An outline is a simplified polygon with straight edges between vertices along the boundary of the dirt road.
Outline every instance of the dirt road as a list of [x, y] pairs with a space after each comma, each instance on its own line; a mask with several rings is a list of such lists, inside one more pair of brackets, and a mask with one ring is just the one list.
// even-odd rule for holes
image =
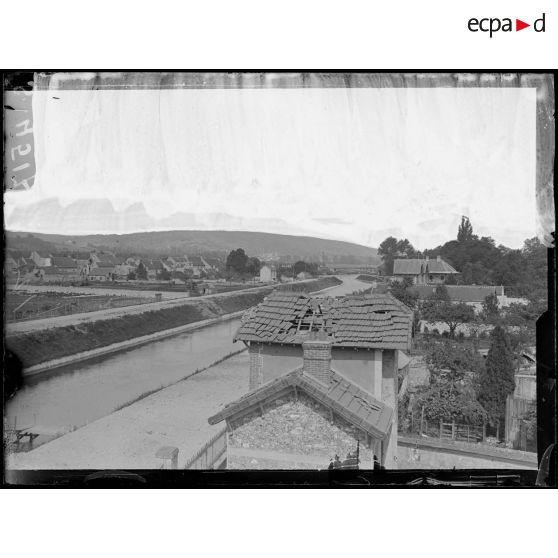
[[[198, 301], [218, 297], [231, 296], [240, 293], [256, 292], [270, 288], [268, 285], [251, 289], [246, 289], [225, 293], [206, 295], [198, 297], [188, 298], [177, 298], [160, 301], [162, 302], [145, 303], [138, 305], [134, 305], [117, 308], [110, 308], [97, 311], [80, 313], [19, 322], [15, 323], [10, 323], [6, 326], [8, 334], [26, 333], [50, 328], [74, 325], [119, 317], [132, 314], [140, 314], [149, 311], [158, 310], [188, 304], [194, 304]], [[123, 295], [124, 291], [117, 294]]]

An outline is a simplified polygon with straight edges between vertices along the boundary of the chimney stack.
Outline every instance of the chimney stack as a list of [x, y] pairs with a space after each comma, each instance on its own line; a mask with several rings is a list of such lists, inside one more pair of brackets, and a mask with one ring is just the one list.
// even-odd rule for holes
[[426, 262], [430, 261], [429, 260], [429, 256], [428, 255], [426, 256], [425, 257]]
[[439, 254], [437, 257], [437, 261], [440, 262], [441, 261], [441, 257]]
[[308, 340], [304, 341], [302, 345], [303, 349], [303, 368], [304, 372], [314, 377], [325, 384], [329, 385], [331, 378], [331, 351], [332, 343], [324, 330], [319, 332], [311, 332]]

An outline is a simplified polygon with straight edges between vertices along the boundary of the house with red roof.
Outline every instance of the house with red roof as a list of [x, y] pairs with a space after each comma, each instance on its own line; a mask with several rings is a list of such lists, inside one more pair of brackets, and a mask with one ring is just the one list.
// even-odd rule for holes
[[358, 447], [361, 468], [373, 468], [374, 461], [388, 468], [396, 468], [397, 430], [397, 409], [400, 361], [409, 362], [404, 353], [410, 351], [413, 312], [390, 295], [369, 295], [315, 298], [295, 293], [274, 293], [257, 306], [246, 312], [234, 340], [244, 342], [248, 347], [250, 363], [248, 394], [226, 406], [208, 420], [212, 424], [227, 422], [227, 467], [233, 469], [255, 468], [288, 469], [324, 469], [337, 456], [342, 459]]
[[460, 273], [438, 255], [436, 259], [430, 259], [427, 255], [425, 258], [419, 259], [414, 258], [404, 259], [394, 259], [393, 277], [401, 280], [407, 277], [411, 279], [415, 285], [442, 284], [451, 276], [456, 276]]

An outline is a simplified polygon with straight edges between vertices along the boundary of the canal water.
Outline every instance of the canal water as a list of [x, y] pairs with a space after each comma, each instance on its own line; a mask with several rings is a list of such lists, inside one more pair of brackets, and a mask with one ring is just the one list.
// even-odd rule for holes
[[[41, 435], [32, 443], [34, 447], [107, 415], [144, 394], [167, 386], [244, 348], [244, 344], [231, 342], [241, 320], [236, 318], [107, 356], [95, 360], [83, 362], [27, 378], [25, 387], [7, 404], [5, 418], [8, 428], [12, 428], [15, 422], [18, 428], [34, 425], [30, 430]], [[20, 451], [30, 449], [29, 444], [19, 443]]]
[[[232, 339], [240, 324], [240, 317], [127, 350], [26, 378], [26, 384], [6, 406], [5, 420], [7, 429], [31, 426], [30, 431], [40, 435], [32, 444], [22, 442], [12, 448], [16, 451], [26, 451], [105, 416], [146, 394], [165, 387], [215, 363], [231, 354], [245, 348], [242, 343], [233, 344]], [[314, 295], [340, 296], [370, 286], [351, 276], [343, 276], [343, 284]]]

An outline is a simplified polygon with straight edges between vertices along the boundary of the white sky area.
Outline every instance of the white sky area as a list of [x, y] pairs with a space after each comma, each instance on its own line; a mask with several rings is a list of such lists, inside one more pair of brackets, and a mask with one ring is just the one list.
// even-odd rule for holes
[[[36, 184], [30, 191], [5, 194], [6, 229], [67, 234], [114, 233], [187, 228], [245, 230], [309, 235], [344, 240], [375, 247], [388, 235], [408, 238], [417, 249], [432, 247], [455, 238], [461, 215], [469, 215], [476, 234], [490, 236], [511, 247], [520, 247], [525, 238], [536, 236], [535, 173], [535, 89], [506, 88], [358, 89], [309, 88], [305, 89], [252, 89], [47, 91], [35, 93], [33, 102], [37, 168]], [[117, 215], [129, 208], [125, 218], [113, 220], [83, 214], [89, 199], [110, 200]], [[195, 214], [195, 227], [187, 215]]]

